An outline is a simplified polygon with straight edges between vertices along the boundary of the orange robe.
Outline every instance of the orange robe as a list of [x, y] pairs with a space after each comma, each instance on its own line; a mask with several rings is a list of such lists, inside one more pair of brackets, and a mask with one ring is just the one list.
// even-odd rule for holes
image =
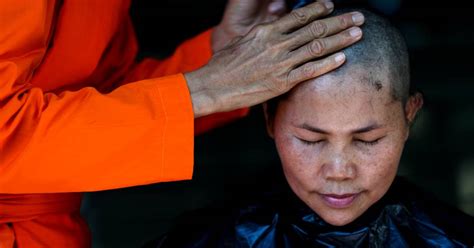
[[170, 58], [162, 61], [148, 59], [136, 64], [137, 44], [128, 12], [130, 4], [128, 0], [1, 0], [0, 6], [0, 247], [89, 247], [90, 241], [87, 226], [79, 215], [81, 196], [78, 192], [102, 190], [177, 180], [191, 179], [193, 170], [193, 135], [245, 115], [246, 109], [211, 116], [194, 121], [189, 91], [182, 73], [206, 64], [211, 55], [209, 30], [183, 43]]

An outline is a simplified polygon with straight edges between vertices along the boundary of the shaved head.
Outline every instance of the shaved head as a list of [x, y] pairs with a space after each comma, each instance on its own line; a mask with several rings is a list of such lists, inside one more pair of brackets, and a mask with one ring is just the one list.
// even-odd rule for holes
[[[358, 42], [342, 50], [346, 56], [346, 61], [344, 65], [320, 77], [330, 76], [343, 78], [345, 76], [354, 74], [353, 79], [339, 82], [340, 87], [344, 87], [344, 84], [357, 83], [367, 84], [376, 91], [382, 91], [387, 87], [394, 101], [400, 101], [405, 104], [411, 92], [408, 51], [404, 40], [401, 34], [388, 20], [365, 9], [345, 8], [337, 9], [331, 14], [334, 16], [355, 11], [361, 12], [365, 17], [365, 21], [362, 27], [363, 33], [362, 39]], [[279, 101], [286, 98], [290, 94], [303, 86], [296, 86], [295, 89], [284, 95], [271, 100], [267, 102], [267, 113], [271, 116], [273, 116]], [[318, 79], [317, 78], [301, 84], [307, 84]], [[363, 72], [356, 75], [353, 72], [357, 70]]]
[[[332, 14], [337, 15], [353, 11], [360, 11], [365, 17], [365, 24], [362, 26], [363, 34], [362, 40], [343, 50], [347, 58], [346, 64], [330, 73], [334, 75], [338, 75], [350, 72], [352, 67], [359, 67], [367, 69], [366, 82], [371, 84], [375, 89], [380, 90], [384, 87], [390, 87], [391, 92], [394, 100], [405, 102], [408, 98], [410, 92], [409, 59], [407, 48], [404, 40], [401, 34], [389, 21], [384, 18], [366, 10], [356, 9], [341, 9], [336, 11]], [[383, 78], [386, 71], [389, 78]]]

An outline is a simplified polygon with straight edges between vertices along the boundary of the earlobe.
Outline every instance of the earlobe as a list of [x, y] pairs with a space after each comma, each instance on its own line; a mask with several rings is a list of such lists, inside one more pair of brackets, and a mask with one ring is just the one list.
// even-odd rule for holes
[[410, 96], [405, 106], [405, 112], [406, 118], [409, 124], [411, 125], [413, 122], [419, 110], [422, 108], [423, 104], [423, 95], [420, 93], [415, 93], [414, 95]]
[[266, 128], [267, 130], [267, 134], [272, 138], [274, 138], [273, 125], [274, 118], [273, 116], [269, 116], [268, 110], [268, 106], [267, 103], [263, 103], [262, 105], [265, 119]]

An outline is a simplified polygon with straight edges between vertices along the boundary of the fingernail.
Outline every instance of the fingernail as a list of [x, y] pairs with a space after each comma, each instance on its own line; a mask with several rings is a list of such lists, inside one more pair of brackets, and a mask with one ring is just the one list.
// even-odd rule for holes
[[271, 13], [277, 13], [281, 11], [285, 8], [285, 6], [283, 2], [274, 2], [269, 5], [268, 10]]
[[361, 29], [356, 27], [352, 28], [351, 28], [349, 32], [352, 37], [357, 37], [361, 35], [362, 33]]
[[345, 54], [341, 52], [339, 53], [335, 56], [335, 61], [339, 63], [340, 62], [342, 62], [345, 58]]
[[364, 16], [360, 13], [357, 12], [353, 14], [352, 17], [353, 22], [357, 25], [361, 25], [364, 21]]
[[324, 4], [325, 6], [328, 10], [332, 10], [334, 8], [334, 4], [330, 1], [329, 2], [325, 2]]

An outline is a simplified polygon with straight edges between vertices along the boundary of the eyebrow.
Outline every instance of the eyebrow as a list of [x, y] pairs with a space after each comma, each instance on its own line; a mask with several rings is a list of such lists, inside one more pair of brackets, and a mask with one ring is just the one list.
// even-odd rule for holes
[[[381, 128], [382, 126], [376, 123], [372, 123], [369, 125], [364, 127], [351, 130], [351, 133], [361, 133], [368, 132], [375, 129]], [[313, 132], [325, 134], [329, 134], [329, 131], [324, 130], [317, 127], [312, 126], [306, 123], [296, 126], [303, 129], [306, 129]]]

